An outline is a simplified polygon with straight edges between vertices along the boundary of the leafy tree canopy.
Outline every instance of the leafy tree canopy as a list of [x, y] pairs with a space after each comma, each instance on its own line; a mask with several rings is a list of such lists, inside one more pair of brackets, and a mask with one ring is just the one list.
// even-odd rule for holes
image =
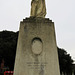
[[17, 42], [18, 32], [7, 31], [4, 31], [0, 32], [0, 55], [3, 59], [4, 57], [5, 62], [5, 66], [9, 66], [10, 70], [14, 69], [13, 68], [15, 58], [16, 48]]
[[58, 52], [59, 62], [60, 68], [60, 72], [69, 73], [73, 72], [72, 71], [73, 66], [72, 65], [73, 61], [70, 55], [70, 54], [67, 53], [64, 49], [58, 48], [57, 47]]

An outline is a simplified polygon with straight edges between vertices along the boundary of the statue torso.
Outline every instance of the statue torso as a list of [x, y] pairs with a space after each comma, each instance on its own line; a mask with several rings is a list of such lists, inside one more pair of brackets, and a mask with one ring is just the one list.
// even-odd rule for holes
[[[42, 17], [43, 15], [43, 18], [46, 14], [46, 13], [45, 0], [32, 0], [32, 7], [31, 12], [31, 16]], [[33, 13], [33, 14], [32, 15], [32, 13]]]

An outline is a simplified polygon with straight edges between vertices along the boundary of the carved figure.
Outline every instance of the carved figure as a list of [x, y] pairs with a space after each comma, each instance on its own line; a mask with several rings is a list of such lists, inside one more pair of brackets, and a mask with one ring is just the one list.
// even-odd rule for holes
[[35, 17], [43, 17], [44, 18], [46, 14], [46, 11], [45, 0], [32, 0], [31, 5], [31, 12], [30, 16]]

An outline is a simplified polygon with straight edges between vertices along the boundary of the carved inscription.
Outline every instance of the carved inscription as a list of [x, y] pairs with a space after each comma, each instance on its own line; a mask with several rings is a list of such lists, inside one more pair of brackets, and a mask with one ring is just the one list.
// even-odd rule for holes
[[27, 65], [29, 69], [36, 69], [40, 70], [44, 68], [45, 68], [48, 63], [46, 62], [27, 62]]

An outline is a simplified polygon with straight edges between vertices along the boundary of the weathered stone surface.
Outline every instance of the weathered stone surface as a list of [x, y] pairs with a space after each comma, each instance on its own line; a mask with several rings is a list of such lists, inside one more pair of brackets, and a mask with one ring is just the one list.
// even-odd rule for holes
[[23, 22], [20, 23], [20, 28], [18, 40], [17, 50], [16, 55], [15, 66], [14, 71], [14, 75], [60, 75], [59, 70], [58, 56], [56, 43], [55, 34], [54, 24], [51, 20], [47, 19], [39, 18], [26, 18], [28, 19], [24, 19]]

